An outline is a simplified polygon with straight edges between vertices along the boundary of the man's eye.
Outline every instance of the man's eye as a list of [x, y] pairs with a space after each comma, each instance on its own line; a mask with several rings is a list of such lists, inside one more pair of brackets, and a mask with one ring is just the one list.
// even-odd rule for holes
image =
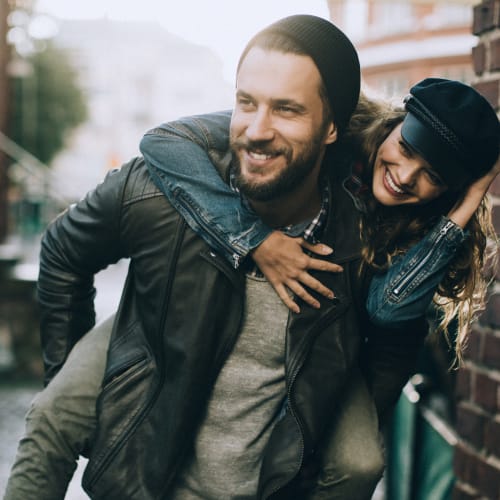
[[244, 108], [248, 108], [252, 106], [252, 102], [250, 99], [244, 98], [239, 98], [238, 100], [238, 104], [239, 106]]
[[277, 108], [280, 113], [289, 113], [287, 114], [295, 113], [295, 109], [289, 106], [280, 106]]

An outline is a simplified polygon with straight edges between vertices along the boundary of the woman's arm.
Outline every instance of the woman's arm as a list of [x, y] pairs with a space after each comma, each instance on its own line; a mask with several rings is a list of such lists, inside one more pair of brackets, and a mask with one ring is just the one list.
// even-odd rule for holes
[[462, 228], [464, 228], [480, 204], [491, 184], [500, 171], [500, 158], [493, 167], [487, 174], [471, 184], [465, 193], [464, 197], [460, 200], [457, 203], [449, 213], [448, 217]]
[[396, 257], [389, 268], [385, 273], [375, 274], [371, 281], [366, 305], [370, 318], [377, 326], [400, 326], [424, 315], [432, 301], [436, 289], [446, 273], [447, 267], [465, 237], [464, 232], [456, 223], [443, 216], [439, 223], [419, 242], [410, 249], [406, 254]]
[[261, 243], [272, 231], [257, 216], [241, 204], [239, 194], [228, 186], [215, 167], [213, 163], [228, 161], [230, 157], [229, 148], [229, 130], [230, 112], [222, 112], [183, 118], [176, 121], [163, 124], [148, 132], [141, 141], [140, 148], [154, 182], [183, 216], [193, 230], [232, 263], [236, 267], [249, 252]]
[[243, 258], [250, 254], [285, 304], [293, 311], [299, 312], [299, 308], [287, 291], [289, 290], [313, 307], [319, 307], [319, 303], [305, 290], [304, 285], [328, 297], [333, 297], [333, 293], [308, 273], [307, 269], [314, 269], [335, 272], [341, 271], [340, 266], [310, 257], [303, 252], [303, 248], [320, 255], [328, 255], [332, 250], [324, 245], [311, 245], [298, 238], [291, 238], [266, 226], [257, 215], [241, 203], [240, 195], [225, 182], [216, 167], [230, 161], [229, 140], [229, 111], [184, 118], [162, 125], [148, 132], [141, 141], [140, 148], [150, 173], [155, 183], [196, 233], [237, 267]]

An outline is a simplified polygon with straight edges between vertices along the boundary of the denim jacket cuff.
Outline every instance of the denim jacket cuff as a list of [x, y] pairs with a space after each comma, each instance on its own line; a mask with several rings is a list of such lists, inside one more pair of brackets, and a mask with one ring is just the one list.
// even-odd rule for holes
[[444, 238], [450, 249], [455, 249], [462, 244], [463, 241], [469, 236], [469, 232], [463, 229], [453, 221], [445, 216], [442, 216], [438, 223], [432, 231], [437, 237], [440, 233], [444, 233], [445, 238]]

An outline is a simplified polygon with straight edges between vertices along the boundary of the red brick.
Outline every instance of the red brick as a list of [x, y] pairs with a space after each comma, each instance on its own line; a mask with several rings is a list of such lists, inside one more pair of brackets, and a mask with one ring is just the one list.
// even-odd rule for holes
[[489, 296], [487, 305], [485, 310], [482, 314], [480, 318], [480, 323], [491, 327], [496, 328], [500, 327], [500, 294], [494, 294]]
[[500, 39], [497, 39], [491, 42], [489, 51], [490, 53], [490, 57], [489, 70], [491, 71], [495, 71], [500, 69]]
[[473, 8], [473, 25], [472, 30], [474, 35], [478, 35], [494, 28], [495, 26], [495, 0], [484, 0], [481, 3]]
[[472, 48], [472, 59], [474, 71], [476, 75], [480, 75], [484, 73], [486, 64], [486, 49], [484, 43], [480, 43], [480, 44]]
[[464, 485], [469, 485], [480, 494], [480, 498], [496, 499], [500, 498], [500, 469], [487, 462], [485, 457], [465, 448], [462, 444], [458, 444], [455, 451], [453, 468], [457, 479], [462, 485], [461, 490], [467, 491], [471, 488], [465, 488]]
[[484, 437], [484, 442], [487, 452], [500, 458], [500, 421], [496, 420], [491, 420], [487, 422], [486, 421]]
[[480, 500], [479, 494], [471, 487], [460, 482], [461, 481], [456, 481], [453, 489], [452, 500]]
[[462, 444], [461, 442], [456, 446], [455, 450], [453, 466], [456, 478], [463, 483], [474, 486], [474, 489], [477, 489], [475, 485], [480, 464], [485, 460], [485, 458]]
[[489, 192], [494, 195], [496, 196], [500, 196], [500, 176], [497, 176], [490, 187]]
[[495, 204], [492, 208], [492, 219], [495, 229], [498, 234], [500, 234], [500, 206]]
[[484, 363], [493, 366], [500, 366], [500, 337], [492, 333], [487, 332], [484, 336], [484, 342], [483, 359]]
[[[465, 355], [468, 360], [476, 361], [480, 361], [481, 359], [482, 333], [476, 328], [472, 328], [471, 332], [470, 332], [467, 344], [466, 351]], [[490, 313], [487, 309], [480, 318], [480, 322], [484, 324], [487, 322], [489, 325], [489, 315], [484, 320], [483, 317], [484, 315]]]
[[472, 375], [469, 369], [465, 367], [461, 367], [457, 373], [455, 390], [456, 396], [459, 400], [470, 400], [471, 396], [471, 381]]
[[475, 448], [479, 450], [483, 448], [483, 444], [485, 429], [485, 415], [481, 413], [473, 407], [460, 404], [457, 410], [457, 431], [461, 437]]
[[477, 475], [471, 483], [475, 488], [487, 498], [496, 499], [500, 499], [500, 469], [484, 461], [479, 461], [477, 464]]
[[473, 85], [477, 91], [483, 95], [495, 109], [498, 109], [499, 99], [499, 79], [486, 82], [479, 82]]
[[477, 373], [475, 376], [473, 391], [473, 401], [484, 409], [490, 412], [495, 412], [497, 408], [498, 394], [499, 385], [497, 381], [486, 375]]
[[476, 469], [476, 459], [462, 444], [458, 444], [455, 449], [453, 464], [453, 469], [456, 477], [461, 481], [466, 484], [470, 484], [473, 477], [477, 474]]

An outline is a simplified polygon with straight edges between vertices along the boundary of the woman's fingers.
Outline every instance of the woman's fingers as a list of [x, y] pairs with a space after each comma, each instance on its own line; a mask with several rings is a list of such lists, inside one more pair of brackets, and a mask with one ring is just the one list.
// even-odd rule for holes
[[316, 270], [337, 273], [343, 271], [343, 267], [337, 264], [327, 261], [319, 259], [310, 258], [307, 264], [307, 269], [311, 269]]
[[300, 243], [303, 248], [305, 248], [310, 251], [319, 255], [325, 255], [323, 256], [329, 255], [333, 252], [332, 248], [322, 243], [314, 244], [309, 243], [302, 238], [301, 239]]
[[288, 292], [284, 285], [280, 284], [275, 285], [271, 284], [282, 301], [292, 312], [299, 313], [300, 309]]
[[317, 258], [312, 257], [304, 252], [304, 248], [317, 255], [325, 256], [331, 254], [333, 250], [325, 244], [314, 245], [306, 242], [301, 238], [291, 238], [276, 230], [258, 247], [252, 253], [252, 257], [280, 298], [289, 309], [295, 312], [299, 312], [299, 307], [289, 293], [291, 292], [312, 307], [319, 308], [320, 304], [318, 300], [314, 298], [310, 291], [314, 291], [323, 296], [332, 299], [334, 296], [333, 292], [318, 279], [309, 274], [310, 270], [339, 273], [344, 270], [340, 265]]
[[320, 302], [309, 293], [304, 287], [305, 286], [309, 289], [313, 290], [319, 294], [329, 299], [333, 299], [334, 295], [333, 291], [326, 287], [321, 282], [305, 272], [299, 277], [300, 278], [287, 280], [286, 287], [282, 282], [275, 283], [271, 283], [280, 298], [289, 309], [296, 313], [300, 312], [300, 308], [289, 294], [287, 290], [289, 290], [297, 297], [301, 299], [312, 307], [316, 308], [320, 308]]
[[[313, 290], [329, 299], [334, 299], [334, 292], [321, 283], [318, 279], [312, 277], [308, 272], [303, 272], [296, 282], [300, 283], [300, 287], [303, 291], [302, 285], [307, 287], [312, 290]], [[304, 300], [305, 300], [303, 296], [295, 291], [295, 293]], [[304, 289], [304, 293], [308, 295]], [[306, 302], [311, 303], [307, 299]]]
[[319, 301], [313, 297], [310, 293], [308, 293], [298, 281], [293, 281], [289, 283], [288, 287], [296, 296], [301, 298], [304, 302], [308, 304], [312, 307], [318, 309], [320, 305]]

